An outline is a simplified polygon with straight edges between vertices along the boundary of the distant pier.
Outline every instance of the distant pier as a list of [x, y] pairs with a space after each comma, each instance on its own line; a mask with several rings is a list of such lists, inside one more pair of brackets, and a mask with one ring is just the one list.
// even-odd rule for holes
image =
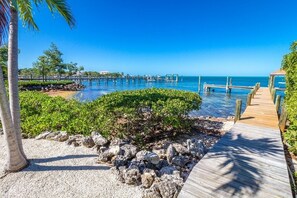
[[[139, 82], [143, 81], [148, 82], [179, 82], [179, 75], [177, 74], [167, 74], [164, 76], [155, 75], [153, 76], [149, 75], [145, 75], [141, 76], [140, 75], [136, 76], [131, 76], [129, 75], [121, 77], [113, 77], [105, 76], [107, 77], [102, 77], [78, 76], [70, 76], [54, 77], [50, 76], [46, 78], [47, 81], [54, 80], [71, 80], [76, 82], [89, 81], [89, 82], [98, 81], [98, 83], [103, 82], [107, 83], [111, 82], [116, 83], [118, 82], [123, 83], [124, 81], [128, 83], [133, 82]], [[19, 76], [19, 80], [26, 80], [30, 81], [35, 80], [43, 80], [42, 77], [23, 76]]]

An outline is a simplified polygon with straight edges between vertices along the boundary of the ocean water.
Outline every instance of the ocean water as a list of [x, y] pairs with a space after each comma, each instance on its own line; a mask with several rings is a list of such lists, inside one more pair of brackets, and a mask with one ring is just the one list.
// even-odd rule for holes
[[[150, 88], [161, 88], [183, 90], [194, 92], [198, 93], [198, 76], [194, 77], [184, 76], [179, 76], [179, 82], [167, 82], [161, 81], [147, 82], [143, 80], [129, 80], [129, 81], [117, 79], [118, 80], [108, 80], [110, 81], [102, 80], [85, 81], [81, 82], [87, 87], [85, 89], [77, 93], [74, 97], [80, 101], [91, 101], [101, 96], [115, 91], [132, 90]], [[251, 90], [233, 89], [230, 94], [226, 94], [225, 89], [216, 89], [212, 90], [208, 93], [204, 92], [203, 85], [205, 83], [209, 84], [226, 85], [227, 77], [201, 77], [201, 90], [200, 95], [202, 99], [201, 109], [192, 113], [197, 116], [203, 116], [226, 117], [234, 115], [235, 109], [236, 99], [241, 99], [243, 103], [242, 110], [243, 112], [245, 108], [247, 95]], [[262, 87], [268, 87], [268, 77], [228, 77], [233, 79], [231, 84], [241, 86], [254, 86], [258, 81]], [[275, 87], [279, 87], [284, 88], [285, 86], [283, 77], [277, 77], [275, 80]], [[277, 94], [284, 96], [284, 92], [277, 92]]]

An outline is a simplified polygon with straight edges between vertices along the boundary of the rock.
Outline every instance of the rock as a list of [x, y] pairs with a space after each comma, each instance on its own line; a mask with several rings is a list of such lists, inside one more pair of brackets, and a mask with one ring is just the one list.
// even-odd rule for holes
[[0, 135], [3, 135], [4, 133], [2, 128], [0, 128]]
[[141, 181], [141, 175], [139, 170], [134, 168], [133, 169], [129, 169], [129, 168], [123, 171], [123, 177], [125, 181], [126, 184], [133, 185], [139, 185]]
[[169, 163], [170, 165], [172, 162], [173, 157], [177, 154], [176, 153], [175, 149], [172, 144], [170, 144], [166, 151], [166, 154], [167, 160]]
[[168, 164], [167, 160], [160, 160], [160, 161], [156, 166], [156, 168], [160, 170], [161, 169], [164, 167], [169, 166], [169, 162]]
[[171, 166], [167, 166], [163, 167], [159, 172], [160, 172], [160, 175], [166, 175], [164, 174], [170, 175], [174, 173], [174, 171], [178, 171], [177, 170], [175, 167]]
[[95, 144], [92, 138], [93, 137], [87, 136], [89, 137], [84, 137], [82, 140], [82, 145], [88, 148], [91, 148], [95, 146]]
[[117, 145], [113, 146], [112, 146], [108, 149], [101, 153], [99, 153], [98, 160], [100, 162], [106, 162], [111, 161], [112, 157], [113, 157], [118, 155], [120, 151], [120, 147]]
[[192, 139], [188, 139], [187, 142], [187, 147], [189, 151], [193, 156], [198, 157], [201, 159], [204, 155], [206, 153], [206, 149], [205, 148], [202, 141], [201, 140], [197, 140], [193, 138]]
[[139, 161], [143, 161], [145, 157], [146, 154], [150, 152], [149, 151], [143, 150], [139, 151], [136, 155], [136, 160]]
[[36, 140], [46, 139], [46, 137], [50, 134], [52, 133], [48, 131], [47, 131], [45, 132], [44, 132], [35, 137]]
[[99, 133], [97, 132], [92, 132], [91, 136], [95, 144], [95, 145], [100, 146], [104, 146], [108, 144], [110, 142]]
[[45, 139], [51, 140], [55, 140], [55, 137], [60, 133], [58, 132], [53, 132], [49, 133], [48, 135], [46, 135]]
[[123, 166], [127, 166], [128, 165], [128, 161], [127, 158], [121, 155], [117, 155], [114, 161], [113, 162], [114, 166], [118, 167]]
[[153, 185], [150, 189], [146, 189], [143, 194], [143, 197], [141, 198], [162, 198], [162, 197], [159, 190], [157, 185]]
[[177, 143], [174, 143], [172, 144], [177, 153], [184, 155], [185, 154], [189, 154], [189, 152], [187, 148], [182, 145]]
[[98, 158], [98, 162], [105, 162], [103, 163], [110, 161], [113, 156], [114, 155], [111, 155], [108, 151], [108, 150], [105, 151], [99, 154]]
[[142, 185], [144, 188], [148, 188], [151, 187], [151, 186], [153, 183], [155, 179], [156, 175], [154, 171], [154, 170], [149, 169], [145, 169], [142, 175], [141, 174], [141, 179]]
[[98, 149], [97, 150], [98, 154], [99, 154], [109, 149], [107, 148], [109, 147], [102, 146]]
[[130, 143], [129, 142], [129, 140], [125, 140], [116, 138], [117, 139], [113, 139], [110, 143], [110, 145], [114, 145], [112, 146], [117, 145], [122, 146], [122, 145]]
[[150, 163], [154, 164], [154, 165], [158, 164], [160, 160], [159, 156], [155, 153], [151, 152], [148, 153], [144, 155], [144, 160], [149, 162]]
[[126, 144], [120, 147], [121, 151], [121, 152], [124, 156], [127, 159], [131, 159], [135, 157], [137, 153], [138, 149], [137, 147], [131, 144]]
[[76, 138], [74, 136], [70, 136], [68, 139], [68, 141], [67, 139], [65, 143], [68, 145], [71, 145], [75, 143], [76, 143]]
[[188, 157], [182, 156], [175, 156], [174, 158], [173, 156], [172, 163], [173, 164], [177, 166], [182, 167], [184, 167], [189, 161], [190, 163], [190, 159]]
[[123, 176], [125, 169], [126, 171], [126, 167], [124, 166], [120, 166], [122, 167], [115, 168], [113, 167], [112, 171], [111, 169], [112, 173], [116, 174], [116, 179], [123, 183], [125, 183], [124, 174]]
[[160, 178], [156, 178], [154, 183], [151, 187], [151, 188], [144, 191], [144, 196], [142, 197], [149, 198], [155, 197], [170, 198], [176, 198], [182, 187], [183, 183], [182, 178], [178, 177], [180, 176], [169, 175], [165, 175]]
[[118, 145], [113, 145], [115, 146], [110, 146], [108, 150], [109, 154], [110, 153], [114, 156], [118, 155], [120, 152], [120, 146]]
[[128, 168], [131, 169], [133, 168], [140, 169], [138, 170], [142, 173], [144, 169], [148, 168], [147, 167], [145, 163], [143, 162], [145, 161], [138, 161], [133, 159], [129, 164]]
[[186, 168], [190, 170], [192, 170], [197, 163], [197, 162], [192, 161], [186, 165]]
[[176, 198], [180, 191], [183, 185], [183, 181], [182, 178], [174, 176], [173, 176], [166, 175], [161, 177], [161, 181], [157, 183], [156, 184], [160, 192], [160, 194], [162, 197], [171, 198]]
[[165, 198], [165, 197], [168, 198], [176, 198], [178, 194], [181, 189], [182, 188], [175, 183], [175, 182], [169, 180], [167, 181], [163, 181], [159, 183], [158, 183], [160, 194], [161, 196]]
[[181, 175], [181, 176], [184, 182], [185, 181], [186, 181], [190, 173], [186, 172], [182, 172]]
[[166, 158], [166, 149], [153, 149], [152, 152], [156, 153], [159, 157], [159, 158], [164, 159]]
[[56, 141], [62, 142], [66, 141], [69, 137], [70, 136], [66, 133], [68, 132], [63, 131], [62, 132], [58, 132], [60, 133], [56, 135], [53, 139]]

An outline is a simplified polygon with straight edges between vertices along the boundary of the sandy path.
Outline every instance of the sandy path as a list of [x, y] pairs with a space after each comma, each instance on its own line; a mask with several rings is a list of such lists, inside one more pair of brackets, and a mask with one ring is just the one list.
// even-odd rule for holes
[[[134, 198], [141, 197], [143, 191], [138, 187], [130, 186], [120, 183], [115, 179], [115, 175], [111, 173], [108, 166], [104, 165], [100, 165], [95, 163], [96, 152], [91, 149], [80, 147], [75, 148], [59, 142], [40, 140], [29, 139], [23, 140], [24, 148], [28, 158], [32, 159], [30, 166], [20, 172], [9, 174], [0, 180], [0, 198], [13, 197], [13, 198], [22, 197], [40, 197], [44, 198], [49, 197], [69, 197], [73, 198], [77, 197], [81, 198], [85, 197], [116, 198]], [[0, 136], [0, 169], [3, 169], [6, 150], [4, 144], [3, 136]]]
[[55, 97], [59, 96], [65, 98], [65, 99], [69, 99], [73, 97], [76, 93], [79, 93], [76, 91], [64, 91], [58, 90], [56, 91], [42, 92], [50, 96]]

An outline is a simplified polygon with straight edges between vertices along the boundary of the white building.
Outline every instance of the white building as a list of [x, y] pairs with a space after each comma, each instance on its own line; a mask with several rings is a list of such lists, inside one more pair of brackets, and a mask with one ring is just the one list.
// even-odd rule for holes
[[108, 71], [101, 71], [99, 72], [101, 75], [105, 75], [111, 73]]

